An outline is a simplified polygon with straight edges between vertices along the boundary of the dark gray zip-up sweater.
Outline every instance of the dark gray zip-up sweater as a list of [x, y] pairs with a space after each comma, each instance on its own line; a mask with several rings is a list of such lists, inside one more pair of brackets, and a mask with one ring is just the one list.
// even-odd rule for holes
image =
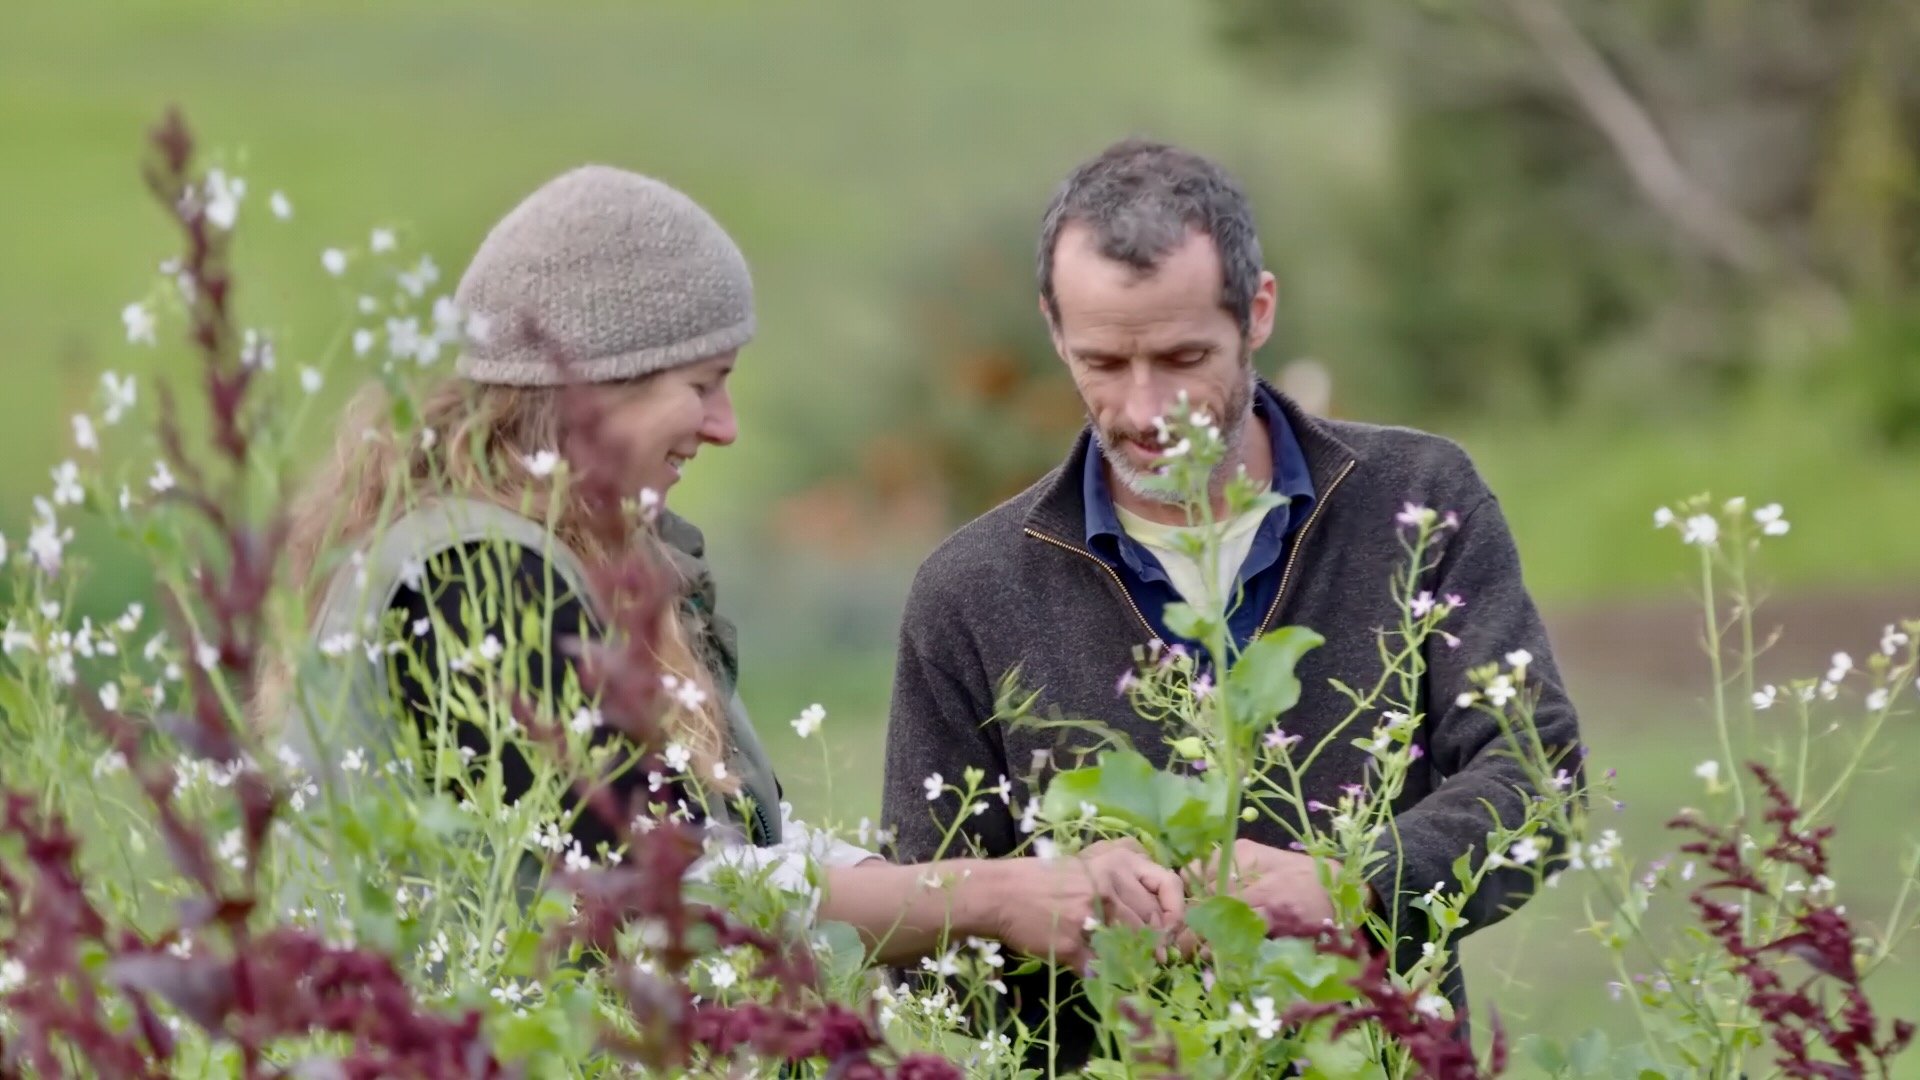
[[[1533, 655], [1527, 683], [1541, 695], [1534, 715], [1544, 746], [1569, 750], [1578, 744], [1577, 720], [1560, 682], [1542, 622], [1522, 582], [1520, 562], [1500, 506], [1462, 449], [1447, 439], [1414, 430], [1311, 418], [1285, 397], [1279, 398], [1308, 458], [1318, 501], [1288, 549], [1280, 592], [1261, 629], [1304, 624], [1327, 638], [1298, 664], [1303, 697], [1278, 725], [1311, 747], [1351, 708], [1330, 681], [1369, 687], [1380, 676], [1377, 630], [1401, 622], [1389, 580], [1405, 559], [1394, 518], [1408, 502], [1458, 514], [1459, 529], [1443, 533], [1437, 566], [1419, 584], [1437, 596], [1457, 593], [1466, 604], [1443, 625], [1461, 641], [1428, 640], [1418, 759], [1397, 809], [1398, 849], [1369, 878], [1400, 930], [1398, 960], [1411, 964], [1426, 938], [1424, 916], [1406, 903], [1442, 881], [1452, 887], [1454, 860], [1484, 848], [1492, 805], [1508, 823], [1518, 823], [1531, 793], [1524, 773], [1501, 753], [1504, 741], [1493, 719], [1455, 704], [1471, 668], [1523, 648]], [[1062, 467], [951, 536], [921, 566], [906, 602], [888, 731], [883, 819], [897, 830], [896, 856], [904, 862], [930, 859], [960, 808], [952, 797], [929, 803], [922, 782], [935, 772], [954, 784], [969, 765], [1013, 779], [1016, 803], [1039, 796], [1029, 777], [1037, 751], [1066, 766], [1088, 738], [994, 723], [996, 687], [1015, 668], [1042, 710], [1108, 724], [1162, 768], [1168, 763], [1168, 732], [1136, 716], [1115, 688], [1151, 632], [1118, 577], [1084, 548], [1085, 517], [1080, 478], [1092, 438], [1084, 432]], [[1306, 778], [1305, 797], [1334, 805], [1343, 785], [1362, 781], [1368, 757], [1348, 741], [1372, 729], [1364, 720], [1325, 749]], [[1494, 923], [1526, 899], [1532, 876], [1507, 869], [1495, 874], [1465, 908], [1469, 931]], [[991, 798], [988, 811], [968, 820], [965, 837], [987, 855], [1007, 854], [1022, 838], [1011, 810]], [[1055, 1030], [1061, 1066], [1077, 1064], [1093, 1049], [1091, 1025], [1064, 1009]], [[1023, 1020], [1045, 1021], [1046, 982], [1008, 980]], [[1241, 836], [1279, 848], [1292, 839], [1265, 819], [1242, 826]], [[1465, 1005], [1464, 983], [1455, 969], [1442, 984], [1457, 1009]]]

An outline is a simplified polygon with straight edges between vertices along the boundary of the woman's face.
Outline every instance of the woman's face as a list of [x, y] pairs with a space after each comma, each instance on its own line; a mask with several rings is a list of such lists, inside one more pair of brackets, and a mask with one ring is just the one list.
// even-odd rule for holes
[[626, 480], [635, 490], [650, 489], [663, 497], [680, 478], [682, 468], [704, 444], [729, 445], [737, 438], [737, 424], [726, 383], [737, 358], [737, 350], [651, 375], [633, 386], [610, 391], [619, 395], [607, 418], [613, 438], [625, 449]]

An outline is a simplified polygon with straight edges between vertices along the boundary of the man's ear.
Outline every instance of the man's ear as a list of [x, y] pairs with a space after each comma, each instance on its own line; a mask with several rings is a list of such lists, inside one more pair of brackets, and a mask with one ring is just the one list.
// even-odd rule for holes
[[1272, 334], [1277, 312], [1277, 280], [1271, 272], [1263, 271], [1250, 303], [1247, 333], [1249, 352], [1257, 350], [1267, 342]]

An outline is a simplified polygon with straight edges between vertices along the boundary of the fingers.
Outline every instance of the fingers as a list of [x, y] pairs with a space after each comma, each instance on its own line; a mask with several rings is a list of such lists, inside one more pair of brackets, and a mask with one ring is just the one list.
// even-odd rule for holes
[[1100, 885], [1101, 917], [1118, 925], [1132, 927], [1145, 926], [1159, 928], [1163, 926], [1161, 901], [1144, 879], [1145, 875], [1134, 867], [1117, 867], [1107, 871]]

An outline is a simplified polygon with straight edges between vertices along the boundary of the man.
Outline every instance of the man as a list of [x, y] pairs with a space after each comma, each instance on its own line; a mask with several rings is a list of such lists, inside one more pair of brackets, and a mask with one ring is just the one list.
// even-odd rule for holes
[[[1243, 193], [1217, 164], [1170, 146], [1129, 140], [1080, 167], [1057, 192], [1045, 216], [1037, 260], [1041, 310], [1091, 421], [1061, 468], [950, 537], [921, 567], [906, 604], [889, 728], [883, 816], [897, 830], [900, 859], [928, 859], [961, 807], [927, 797], [927, 776], [957, 777], [970, 766], [1014, 780], [1014, 805], [1042, 794], [1022, 782], [1037, 754], [1062, 762], [1055, 734], [993, 722], [997, 684], [1013, 668], [1043, 708], [1109, 725], [1164, 768], [1170, 734], [1137, 716], [1114, 687], [1141, 644], [1178, 641], [1160, 618], [1166, 604], [1197, 594], [1205, 579], [1175, 538], [1187, 518], [1147, 481], [1161, 460], [1156, 424], [1181, 394], [1217, 418], [1229, 450], [1215, 485], [1241, 468], [1287, 501], [1222, 527], [1232, 581], [1244, 593], [1230, 626], [1241, 645], [1279, 625], [1308, 625], [1328, 639], [1300, 662], [1301, 700], [1280, 722], [1311, 747], [1350, 711], [1330, 680], [1368, 686], [1381, 674], [1376, 632], [1402, 621], [1389, 581], [1405, 560], [1394, 517], [1409, 502], [1458, 516], [1421, 588], [1462, 598], [1454, 648], [1438, 636], [1427, 643], [1418, 758], [1398, 809], [1396, 842], [1367, 879], [1377, 908], [1400, 929], [1398, 960], [1410, 964], [1428, 935], [1408, 901], [1453, 878], [1455, 859], [1483, 847], [1496, 810], [1510, 824], [1523, 817], [1527, 783], [1491, 717], [1457, 705], [1470, 667], [1525, 648], [1543, 745], [1564, 750], [1577, 744], [1577, 728], [1499, 505], [1458, 446], [1413, 430], [1313, 419], [1254, 375], [1253, 354], [1272, 334], [1277, 301]], [[1236, 856], [1244, 900], [1318, 920], [1333, 914], [1310, 857], [1288, 850], [1286, 833], [1265, 820], [1243, 826]], [[1308, 772], [1305, 797], [1330, 805], [1365, 774], [1367, 755], [1336, 737]], [[1467, 905], [1468, 928], [1488, 926], [1524, 899], [1529, 876], [1502, 870]], [[1011, 808], [992, 798], [965, 833], [987, 855], [1007, 854], [1023, 839]], [[1065, 1013], [1054, 1023], [1059, 1063], [1076, 1064], [1092, 1049], [1086, 1021]], [[1044, 1022], [1045, 984], [1014, 987], [1023, 1019]], [[1443, 984], [1457, 1008], [1465, 1000], [1457, 970]]]

